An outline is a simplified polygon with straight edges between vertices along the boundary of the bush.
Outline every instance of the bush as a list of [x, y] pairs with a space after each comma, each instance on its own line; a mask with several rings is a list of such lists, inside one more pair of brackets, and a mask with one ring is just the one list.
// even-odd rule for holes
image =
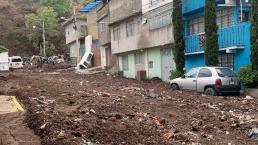
[[183, 76], [184, 72], [177, 70], [172, 70], [170, 71], [171, 73], [170, 79], [173, 79]]
[[258, 71], [254, 71], [252, 70], [252, 66], [250, 65], [246, 65], [248, 66], [244, 66], [240, 68], [238, 72], [238, 76], [243, 84], [248, 87], [254, 87], [258, 86]]
[[8, 51], [8, 49], [1, 45], [0, 46], [0, 53]]

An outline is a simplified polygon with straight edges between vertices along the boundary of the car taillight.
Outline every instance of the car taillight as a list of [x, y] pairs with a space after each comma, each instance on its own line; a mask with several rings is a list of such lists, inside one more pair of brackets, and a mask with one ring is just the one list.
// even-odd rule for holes
[[215, 82], [216, 87], [217, 86], [221, 86], [222, 84], [222, 83], [221, 79], [217, 79]]

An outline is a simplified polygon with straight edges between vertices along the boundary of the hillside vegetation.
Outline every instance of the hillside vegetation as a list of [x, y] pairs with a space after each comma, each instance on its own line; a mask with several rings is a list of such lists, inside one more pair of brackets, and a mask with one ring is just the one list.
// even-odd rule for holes
[[29, 55], [33, 53], [31, 48], [27, 40], [25, 22], [24, 24], [25, 18], [25, 14], [33, 12], [36, 8], [39, 2], [36, 0], [0, 0], [0, 45], [4, 45], [5, 47], [9, 49], [10, 56], [11, 55], [19, 54], [22, 55]]
[[[67, 0], [69, 7], [61, 8], [58, 4], [65, 0], [0, 0], [0, 45], [2, 45], [9, 49], [9, 54], [12, 55], [30, 56], [34, 54], [39, 54], [38, 48], [36, 48], [29, 40], [29, 35], [30, 31], [25, 24], [25, 16], [31, 14], [35, 14], [39, 8], [43, 5], [49, 7], [53, 6], [56, 11], [60, 10], [62, 11], [67, 10], [63, 15], [67, 17], [71, 15], [72, 8], [71, 4], [81, 7], [89, 1], [87, 0], [74, 0], [72, 4], [72, 0]], [[58, 27], [60, 27], [55, 30], [59, 30], [59, 35], [53, 39], [51, 37], [52, 43], [56, 49], [55, 53], [65, 53], [66, 48], [64, 42], [65, 44], [63, 33], [61, 26], [62, 21], [58, 20]], [[52, 5], [53, 2], [56, 5]], [[37, 39], [40, 39], [41, 35], [40, 37]]]

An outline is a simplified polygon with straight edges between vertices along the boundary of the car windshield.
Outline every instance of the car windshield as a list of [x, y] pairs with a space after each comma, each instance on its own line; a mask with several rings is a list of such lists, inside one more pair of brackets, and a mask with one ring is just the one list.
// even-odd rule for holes
[[236, 77], [236, 74], [234, 73], [235, 72], [228, 68], [216, 68], [216, 70], [219, 76], [222, 77]]
[[13, 57], [12, 62], [21, 62], [23, 61], [19, 58], [14, 58]]

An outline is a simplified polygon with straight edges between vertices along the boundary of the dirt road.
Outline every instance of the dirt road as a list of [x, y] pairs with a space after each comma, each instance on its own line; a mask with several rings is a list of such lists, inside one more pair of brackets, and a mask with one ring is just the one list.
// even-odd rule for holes
[[[158, 145], [181, 144], [217, 144], [225, 145], [234, 144], [238, 145], [249, 144], [258, 144], [258, 142], [252, 139], [247, 136], [248, 131], [256, 126], [258, 121], [258, 102], [254, 99], [247, 99], [239, 97], [218, 97], [206, 96], [190, 92], [173, 91], [169, 89], [168, 85], [158, 80], [145, 81], [141, 82], [107, 74], [83, 75], [79, 75], [72, 72], [50, 73], [38, 73], [37, 72], [13, 72], [8, 81], [0, 81], [0, 94], [17, 96], [27, 110], [25, 122], [41, 139], [41, 144], [46, 145], [121, 145]], [[154, 93], [148, 93], [148, 89], [154, 89]]]
[[26, 128], [26, 124], [23, 123], [24, 118], [23, 114], [17, 113], [12, 113], [10, 114], [0, 115], [0, 145], [40, 145], [40, 138], [33, 133], [34, 132], [27, 127]]

